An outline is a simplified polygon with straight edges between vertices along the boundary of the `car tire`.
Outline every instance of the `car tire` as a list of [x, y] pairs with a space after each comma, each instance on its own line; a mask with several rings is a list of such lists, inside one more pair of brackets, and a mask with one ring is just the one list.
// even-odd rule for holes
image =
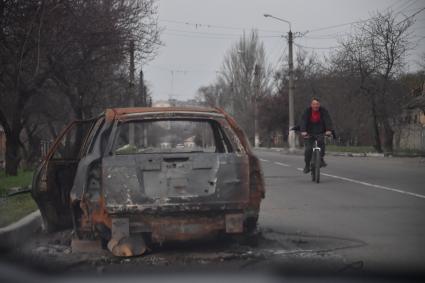
[[252, 217], [248, 217], [245, 221], [245, 229], [246, 233], [251, 234], [255, 233], [257, 229], [258, 220], [258, 216], [250, 216]]

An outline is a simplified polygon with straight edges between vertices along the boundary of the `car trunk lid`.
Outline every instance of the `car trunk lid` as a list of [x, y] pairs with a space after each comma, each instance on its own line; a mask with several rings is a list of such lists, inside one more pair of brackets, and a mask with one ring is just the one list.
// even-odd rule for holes
[[118, 207], [124, 209], [135, 206], [141, 209], [188, 203], [204, 204], [240, 202], [247, 202], [249, 197], [248, 170], [248, 159], [244, 156], [232, 153], [178, 153], [173, 154], [154, 154], [120, 155], [105, 157], [102, 162], [103, 172], [103, 188], [107, 206], [112, 210]]

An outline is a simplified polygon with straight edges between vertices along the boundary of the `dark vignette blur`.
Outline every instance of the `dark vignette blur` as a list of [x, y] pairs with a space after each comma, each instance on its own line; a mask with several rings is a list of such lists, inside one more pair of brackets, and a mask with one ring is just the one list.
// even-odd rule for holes
[[[269, 62], [260, 31], [255, 28], [243, 32], [229, 47], [213, 82], [200, 87], [192, 99], [184, 101], [170, 97], [164, 106], [201, 106], [222, 108], [234, 117], [263, 161], [266, 189], [270, 191], [256, 233], [248, 238], [235, 236], [184, 243], [173, 243], [156, 246], [144, 256], [128, 259], [114, 258], [103, 252], [75, 256], [70, 250], [72, 232], [68, 230], [47, 234], [40, 227], [28, 241], [17, 245], [1, 244], [0, 279], [5, 282], [75, 280], [106, 281], [148, 279], [166, 281], [174, 277], [186, 282], [204, 280], [257, 281], [261, 280], [316, 281], [419, 281], [424, 278], [424, 222], [423, 188], [425, 141], [425, 51], [415, 71], [406, 71], [406, 56], [424, 38], [412, 37], [413, 25], [423, 13], [423, 4], [412, 0], [400, 5], [372, 12], [369, 19], [351, 24], [349, 33], [339, 39], [338, 44], [325, 59], [298, 44], [296, 38], [309, 35], [294, 32], [294, 66]], [[107, 108], [137, 106], [155, 106], [155, 95], [144, 78], [143, 67], [154, 60], [164, 45], [161, 39], [168, 27], [160, 25], [159, 0], [90, 0], [0, 0], [0, 162], [1, 206], [12, 197], [3, 185], [6, 179], [36, 168], [49, 146], [70, 121], [96, 117]], [[337, 135], [329, 147], [349, 151], [365, 148], [360, 154], [372, 152], [389, 161], [329, 156], [330, 169], [341, 166], [343, 178], [354, 172], [353, 180], [396, 191], [401, 188], [404, 195], [385, 197], [386, 203], [373, 206], [381, 198], [374, 194], [334, 196], [334, 192], [310, 192], [311, 185], [301, 176], [274, 168], [270, 164], [299, 164], [296, 156], [284, 157], [280, 150], [289, 148], [291, 76], [295, 87], [294, 108], [295, 126], [311, 99], [317, 96], [331, 113]], [[298, 205], [311, 209], [318, 218], [306, 218], [312, 230], [296, 225], [302, 216], [292, 212]], [[322, 225], [317, 223], [323, 218], [348, 214], [350, 210], [358, 216]], [[338, 179], [329, 176], [329, 189], [354, 188], [352, 184], [336, 183]], [[349, 237], [333, 236], [334, 226], [353, 231]], [[385, 234], [396, 230], [397, 245], [386, 244]], [[297, 138], [295, 142], [298, 149], [303, 146], [303, 138]], [[388, 262], [381, 262], [387, 253], [392, 255]], [[279, 190], [286, 185], [294, 190], [288, 192]], [[368, 219], [379, 219], [380, 223], [366, 223]], [[286, 62], [289, 55], [284, 52], [281, 59]], [[285, 215], [292, 215], [293, 219], [285, 222]], [[356, 249], [365, 250], [372, 251], [356, 254]], [[398, 201], [397, 197], [417, 199]], [[359, 230], [368, 236], [355, 235]], [[378, 257], [369, 261], [368, 255]], [[300, 196], [293, 196], [298, 188]]]

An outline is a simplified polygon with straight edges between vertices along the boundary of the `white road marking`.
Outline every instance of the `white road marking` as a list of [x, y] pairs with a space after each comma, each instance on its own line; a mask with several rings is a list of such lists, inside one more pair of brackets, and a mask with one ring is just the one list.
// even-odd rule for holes
[[[321, 175], [341, 180], [358, 184], [368, 187], [378, 189], [394, 192], [419, 198], [424, 199], [425, 199], [425, 195], [415, 193], [398, 189], [390, 187], [374, 184], [362, 181], [340, 176], [325, 173], [321, 172]], [[291, 167], [291, 165], [279, 162], [274, 162], [274, 164], [287, 167]], [[262, 159], [260, 158], [261, 161], [265, 162], [269, 162], [269, 160]], [[296, 168], [296, 170], [301, 171], [303, 171], [303, 168]]]
[[[359, 184], [370, 187], [385, 190], [395, 192], [420, 198], [425, 199], [425, 195], [418, 194], [393, 188], [379, 185], [373, 184], [366, 182], [360, 181], [353, 179], [338, 176], [325, 173], [321, 173], [321, 175], [322, 175], [350, 182], [354, 183]], [[301, 168], [296, 168], [299, 169]]]
[[274, 164], [287, 167], [291, 167], [289, 166], [291, 165], [283, 163], [279, 162], [274, 162]]
[[[411, 196], [419, 198], [425, 199], [425, 195], [418, 194], [393, 188], [374, 184], [357, 180], [349, 178], [334, 175], [325, 173], [322, 172], [321, 175], [350, 182], [363, 185], [369, 187], [395, 192], [402, 194]], [[295, 168], [299, 171], [303, 171], [303, 168]]]

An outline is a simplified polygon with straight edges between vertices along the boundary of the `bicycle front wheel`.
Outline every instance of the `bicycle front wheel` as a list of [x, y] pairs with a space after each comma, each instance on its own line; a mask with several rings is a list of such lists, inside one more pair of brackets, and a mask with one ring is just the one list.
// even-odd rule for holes
[[321, 162], [320, 151], [318, 150], [317, 149], [314, 153], [314, 162], [315, 166], [314, 167], [314, 172], [316, 184], [320, 182], [320, 170]]

